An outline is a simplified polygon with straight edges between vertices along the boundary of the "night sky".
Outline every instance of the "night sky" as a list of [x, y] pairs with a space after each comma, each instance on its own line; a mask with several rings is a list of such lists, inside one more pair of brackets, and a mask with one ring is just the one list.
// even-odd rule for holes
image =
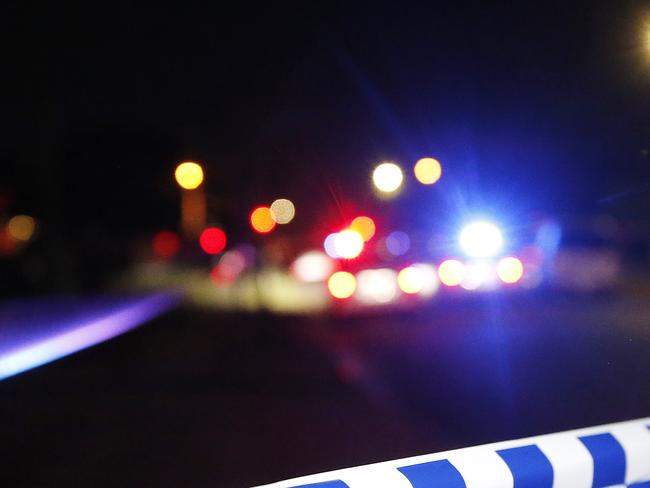
[[442, 212], [469, 212], [484, 208], [509, 214], [597, 212], [648, 213], [650, 127], [650, 44], [644, 38], [644, 24], [650, 21], [650, 9], [640, 2], [430, 2], [419, 4], [337, 2], [288, 4], [196, 5], [141, 7], [121, 2], [82, 4], [21, 2], [4, 14], [4, 88], [0, 185], [11, 198], [13, 211], [30, 211], [73, 236], [128, 236], [178, 224], [178, 192], [170, 176], [179, 160], [196, 159], [206, 165], [210, 216], [244, 239], [249, 209], [284, 195], [295, 200], [299, 211], [293, 232], [313, 232], [314, 222], [343, 221], [352, 210], [383, 211], [369, 191], [369, 172], [380, 159], [393, 159], [407, 167], [424, 154], [439, 157], [445, 170], [444, 185], [426, 191], [413, 188], [389, 211], [425, 225]]

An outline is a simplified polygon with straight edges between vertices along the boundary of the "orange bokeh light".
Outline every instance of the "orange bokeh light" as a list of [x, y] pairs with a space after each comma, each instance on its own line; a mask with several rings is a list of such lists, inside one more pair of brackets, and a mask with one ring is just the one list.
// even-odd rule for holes
[[440, 179], [442, 172], [441, 166], [438, 160], [426, 157], [428, 158], [422, 158], [418, 160], [414, 167], [414, 173], [418, 181], [423, 184], [428, 185], [434, 184]]
[[250, 216], [250, 223], [254, 231], [263, 234], [271, 232], [275, 228], [276, 224], [271, 211], [269, 207], [265, 206], [261, 206], [254, 209]]
[[10, 219], [7, 224], [6, 229], [10, 237], [17, 241], [26, 242], [32, 238], [35, 232], [36, 226], [35, 219], [27, 215], [18, 215]]
[[376, 226], [374, 221], [370, 217], [364, 216], [359, 216], [354, 219], [351, 223], [349, 227], [350, 229], [355, 231], [360, 234], [364, 242], [369, 241], [375, 234], [376, 230]]

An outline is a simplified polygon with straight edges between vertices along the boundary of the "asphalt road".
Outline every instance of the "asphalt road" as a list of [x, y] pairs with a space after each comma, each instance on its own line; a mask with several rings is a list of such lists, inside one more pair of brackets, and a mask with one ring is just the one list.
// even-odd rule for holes
[[116, 339], [0, 383], [2, 430], [3, 486], [248, 486], [330, 469], [650, 415], [650, 302], [606, 297], [489, 297], [478, 300], [440, 303], [412, 312], [366, 314], [362, 316], [308, 318], [204, 313], [182, 308]]

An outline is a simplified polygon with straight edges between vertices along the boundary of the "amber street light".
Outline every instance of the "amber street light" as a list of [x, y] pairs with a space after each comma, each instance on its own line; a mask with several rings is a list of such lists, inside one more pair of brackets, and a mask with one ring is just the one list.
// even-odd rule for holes
[[181, 225], [183, 233], [187, 238], [197, 238], [206, 226], [206, 208], [205, 195], [202, 186], [204, 179], [204, 172], [202, 167], [196, 162], [186, 161], [178, 165], [174, 174], [176, 181], [181, 188]]

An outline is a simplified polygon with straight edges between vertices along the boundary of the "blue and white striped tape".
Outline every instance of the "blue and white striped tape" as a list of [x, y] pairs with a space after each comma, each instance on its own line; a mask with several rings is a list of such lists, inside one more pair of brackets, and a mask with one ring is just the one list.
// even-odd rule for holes
[[637, 420], [468, 448], [339, 470], [266, 485], [266, 488], [558, 488], [590, 488], [621, 487], [650, 488], [650, 418]]

